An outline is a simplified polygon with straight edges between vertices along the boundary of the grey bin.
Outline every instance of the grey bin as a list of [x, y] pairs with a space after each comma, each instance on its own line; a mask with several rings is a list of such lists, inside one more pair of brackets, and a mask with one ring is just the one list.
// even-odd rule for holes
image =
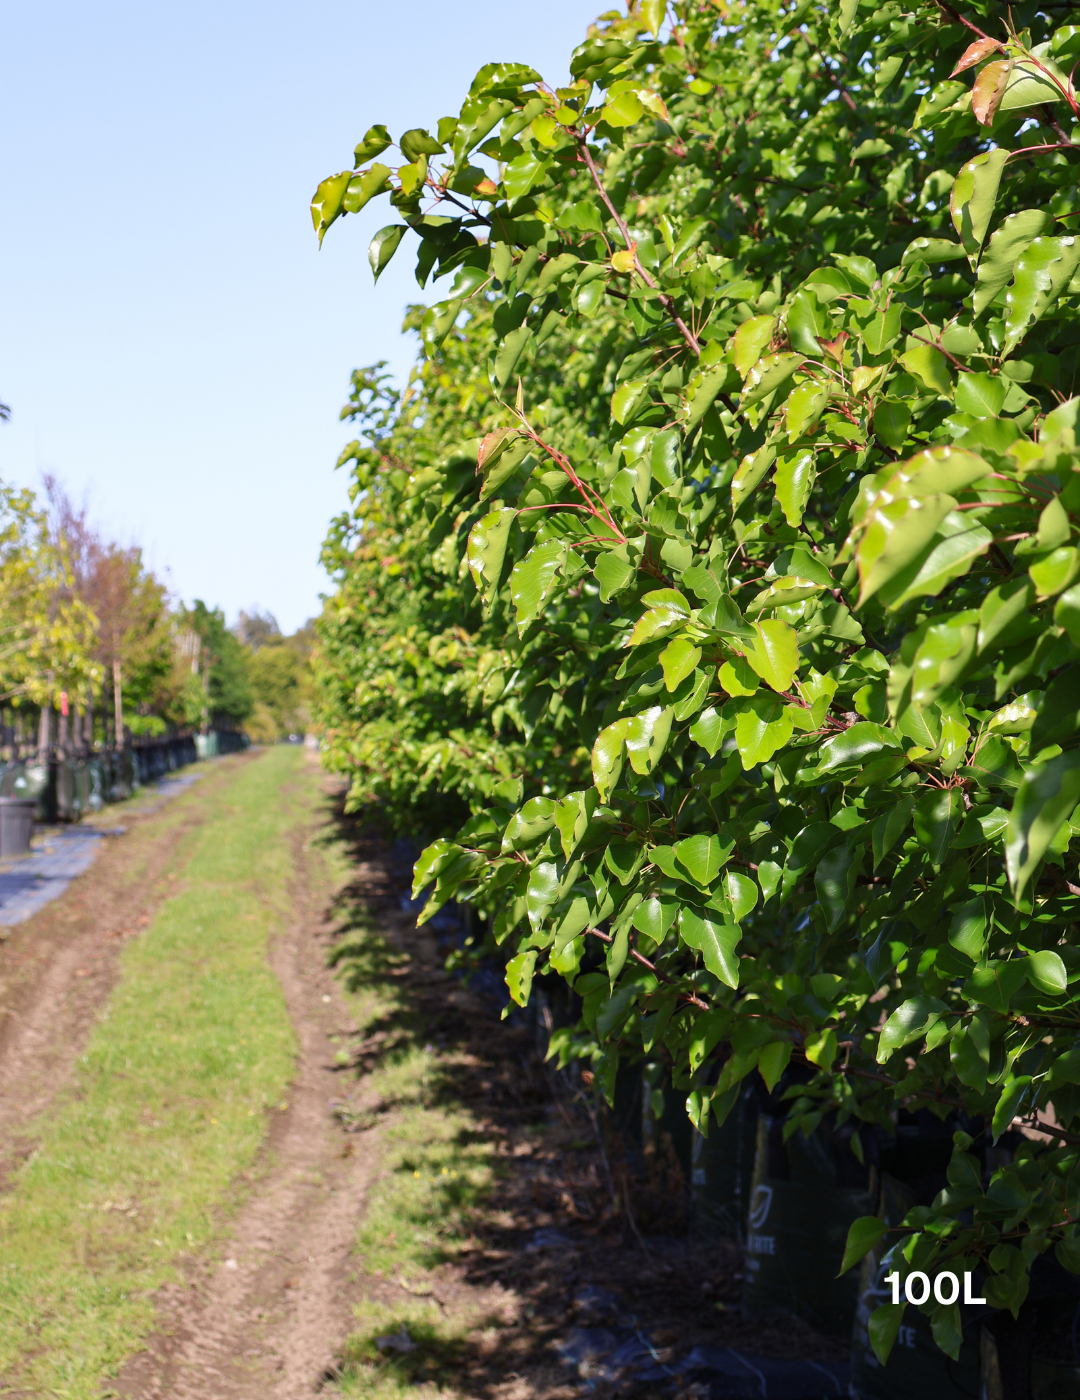
[[12, 857], [26, 854], [30, 849], [37, 800], [14, 797], [0, 797], [0, 857]]

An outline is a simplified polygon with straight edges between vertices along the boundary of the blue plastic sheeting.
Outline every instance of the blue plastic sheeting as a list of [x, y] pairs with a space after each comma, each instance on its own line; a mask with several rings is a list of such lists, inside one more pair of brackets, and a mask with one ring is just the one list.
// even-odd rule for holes
[[[35, 838], [42, 843], [26, 856], [0, 864], [0, 928], [19, 925], [63, 893], [71, 882], [89, 868], [95, 859], [106, 836], [111, 833], [102, 829], [76, 826], [48, 832], [43, 838]], [[196, 771], [181, 776], [162, 780], [151, 789], [160, 799], [148, 805], [140, 804], [139, 812], [152, 810], [203, 775]]]

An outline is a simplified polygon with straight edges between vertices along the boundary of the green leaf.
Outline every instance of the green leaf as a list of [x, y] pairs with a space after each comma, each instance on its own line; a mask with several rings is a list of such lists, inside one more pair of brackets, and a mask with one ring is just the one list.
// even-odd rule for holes
[[732, 479], [732, 503], [733, 511], [738, 511], [743, 502], [762, 480], [775, 460], [776, 449], [767, 443], [766, 445], [744, 457], [740, 463]]
[[666, 690], [673, 693], [686, 677], [692, 674], [701, 658], [701, 649], [684, 638], [675, 638], [660, 655], [660, 663], [663, 671]]
[[892, 344], [899, 335], [901, 326], [900, 307], [894, 306], [887, 310], [878, 312], [865, 327], [862, 333], [863, 342], [870, 354], [876, 356], [882, 354], [888, 346]]
[[622, 770], [624, 745], [631, 721], [628, 717], [616, 721], [601, 731], [594, 743], [591, 756], [591, 764], [593, 779], [602, 801], [607, 801], [617, 783]]
[[513, 1001], [523, 1007], [527, 1005], [530, 997], [532, 981], [538, 954], [536, 950], [530, 950], [518, 954], [507, 963], [505, 980]]
[[643, 103], [637, 95], [631, 91], [623, 90], [612, 96], [604, 106], [601, 113], [602, 119], [611, 126], [619, 128], [633, 125], [640, 120], [645, 110]]
[[342, 212], [345, 194], [352, 178], [352, 172], [346, 171], [323, 180], [319, 183], [311, 203], [311, 212], [314, 226], [319, 238], [320, 247], [326, 231]]
[[952, 384], [945, 355], [933, 345], [922, 344], [909, 349], [899, 357], [900, 364], [929, 389], [945, 396], [951, 396]]
[[1005, 849], [1007, 869], [1015, 898], [1019, 901], [1058, 830], [1080, 800], [1080, 750], [1060, 754], [1026, 771], [1015, 798], [1006, 833]]
[[1004, 113], [1046, 104], [1055, 104], [1066, 100], [1066, 92], [1075, 99], [1075, 92], [1065, 72], [1045, 54], [1037, 62], [1027, 59], [1018, 59], [1013, 62], [1007, 85], [998, 110]]
[[661, 942], [674, 922], [680, 906], [674, 901], [651, 895], [636, 907], [633, 917], [633, 927], [657, 943]]
[[889, 1016], [880, 1034], [876, 1061], [882, 1065], [897, 1051], [912, 1041], [923, 1036], [947, 1011], [946, 1005], [935, 997], [922, 994], [908, 999]]
[[541, 158], [531, 151], [527, 151], [511, 161], [505, 168], [503, 174], [503, 184], [506, 194], [508, 205], [512, 207], [515, 202], [523, 198], [531, 188], [545, 177], [550, 161]]
[[1066, 993], [1068, 985], [1068, 978], [1065, 965], [1059, 954], [1051, 950], [1041, 950], [1029, 955], [1027, 960], [1028, 966], [1027, 974], [1029, 982], [1035, 989], [1048, 995], [1060, 996]]
[[772, 619], [752, 623], [754, 638], [745, 648], [745, 659], [758, 676], [775, 691], [782, 693], [789, 691], [799, 665], [798, 639], [794, 628], [782, 620]]
[[1017, 1113], [1020, 1102], [1031, 1084], [1031, 1076], [1021, 1075], [1011, 1081], [1002, 1092], [993, 1113], [992, 1122], [993, 1143], [996, 1143], [1000, 1137], [1010, 1126]]
[[630, 719], [626, 732], [626, 752], [633, 770], [640, 775], [650, 774], [663, 755], [670, 733], [674, 711], [669, 707], [654, 706]]
[[532, 548], [524, 557], [515, 564], [510, 577], [511, 596], [516, 609], [518, 629], [522, 629], [539, 614], [544, 601], [552, 589], [557, 572], [565, 559], [566, 547], [561, 540], [550, 540]]
[[753, 878], [734, 871], [728, 871], [724, 877], [723, 885], [725, 894], [731, 905], [735, 922], [740, 923], [755, 908], [758, 900], [758, 888]]
[[1062, 627], [1076, 646], [1080, 647], [1080, 585], [1075, 585], [1059, 596], [1054, 609], [1054, 621], [1056, 625]]
[[974, 962], [979, 962], [985, 950], [989, 920], [985, 897], [977, 897], [957, 907], [953, 912], [948, 938], [950, 944]]
[[742, 323], [735, 332], [734, 341], [734, 361], [736, 369], [745, 378], [761, 357], [762, 353], [770, 341], [778, 323], [774, 316], [759, 316], [750, 318]]
[[873, 413], [872, 424], [874, 433], [884, 445], [894, 451], [900, 451], [906, 442], [912, 416], [910, 403], [899, 399], [886, 398], [879, 401]]
[[703, 917], [696, 911], [684, 906], [679, 912], [679, 937], [686, 945], [700, 953], [707, 969], [729, 987], [737, 989], [739, 984], [740, 966], [735, 950], [741, 938], [741, 931], [736, 924], [719, 922]]
[[628, 645], [632, 647], [655, 641], [684, 626], [689, 619], [689, 610], [682, 604], [664, 603], [646, 611], [638, 620], [631, 634]]
[[735, 730], [736, 743], [744, 771], [748, 771], [759, 764], [767, 762], [788, 742], [795, 728], [790, 707], [784, 707], [768, 693], [758, 693], [745, 700], [736, 721]]
[[617, 423], [624, 424], [632, 420], [638, 409], [647, 400], [650, 379], [638, 379], [625, 382], [616, 390], [612, 398], [611, 407], [612, 416]]
[[495, 599], [504, 563], [509, 532], [518, 512], [508, 507], [486, 515], [474, 525], [468, 537], [467, 554], [468, 565], [478, 592], [482, 595], [486, 606], [491, 607]]
[[979, 317], [1010, 281], [1017, 258], [1043, 233], [1051, 221], [1049, 213], [1044, 210], [1024, 210], [1008, 216], [993, 234], [979, 262], [977, 274], [978, 283], [973, 296], [974, 314]]
[[869, 1339], [875, 1355], [882, 1366], [886, 1365], [896, 1340], [907, 1304], [903, 1301], [896, 1305], [890, 1302], [879, 1305], [871, 1314], [867, 1326]]
[[785, 406], [786, 423], [789, 441], [792, 441], [803, 433], [813, 430], [829, 402], [829, 391], [811, 380], [797, 386], [788, 397]]
[[864, 1216], [855, 1220], [849, 1228], [843, 1257], [838, 1277], [847, 1272], [875, 1247], [888, 1231], [889, 1227], [886, 1221], [876, 1216]]
[[748, 372], [740, 402], [740, 409], [759, 402], [790, 379], [803, 363], [803, 356], [795, 354], [778, 353], [762, 357]]
[[711, 760], [718, 750], [725, 734], [730, 728], [715, 707], [707, 707], [689, 729], [689, 738], [699, 744], [705, 749]]
[[790, 1059], [793, 1048], [792, 1041], [784, 1039], [771, 1042], [759, 1050], [757, 1066], [769, 1093], [773, 1092]]
[[725, 850], [717, 836], [701, 834], [682, 839], [673, 848], [677, 858], [700, 887], [707, 888], [717, 879], [726, 855], [730, 853], [730, 846]]
[[1051, 307], [1068, 285], [1080, 260], [1080, 241], [1074, 234], [1060, 237], [1036, 237], [1017, 258], [1012, 285], [1006, 296], [1005, 326], [1006, 330], [1004, 353], [1009, 354], [1038, 319]]
[[634, 578], [636, 570], [625, 555], [625, 547], [610, 548], [602, 553], [595, 566], [593, 572], [600, 589], [601, 601], [607, 602], [624, 590]]
[[530, 923], [534, 932], [538, 932], [558, 895], [560, 879], [557, 865], [553, 862], [546, 861], [539, 863], [533, 867], [529, 877], [527, 889], [527, 911]]
[[959, 375], [957, 383], [955, 400], [958, 410], [976, 417], [995, 417], [999, 415], [1005, 400], [1008, 384], [999, 376], [992, 376], [982, 371]]
[[349, 182], [342, 205], [342, 212], [347, 213], [356, 213], [374, 197], [389, 186], [390, 168], [376, 162], [369, 171], [355, 175]]
[[963, 165], [953, 185], [950, 200], [950, 211], [953, 224], [974, 266], [979, 251], [985, 238], [997, 199], [1002, 170], [1009, 154], [1006, 149], [996, 148], [978, 155]]
[[1069, 586], [1080, 572], [1080, 555], [1074, 546], [1062, 546], [1029, 567], [1029, 574], [1039, 600], [1055, 596]]
[[376, 283], [394, 255], [406, 231], [406, 225], [389, 225], [379, 230], [373, 237], [369, 246], [368, 257]]
[[834, 931], [841, 923], [856, 883], [863, 854], [863, 849], [844, 843], [825, 853], [819, 861], [815, 875], [815, 888], [826, 918], [826, 925], [830, 932]]
[[385, 125], [373, 125], [368, 130], [361, 142], [357, 145], [354, 151], [354, 165], [357, 169], [389, 147], [393, 143]]
[[776, 496], [789, 526], [797, 527], [801, 524], [805, 508], [815, 479], [814, 454], [810, 451], [803, 451], [778, 458], [775, 472]]
[[1066, 668], [1051, 681], [1038, 708], [1037, 715], [1030, 731], [1030, 752], [1035, 755], [1051, 744], [1068, 745], [1080, 731], [1080, 667], [1074, 665]]
[[964, 1029], [950, 1041], [950, 1058], [952, 1067], [961, 1083], [981, 1094], [985, 1093], [990, 1059], [990, 1043], [989, 1032], [984, 1013], [971, 1017]]
[[667, 6], [667, 0], [641, 0], [636, 13], [637, 17], [647, 30], [658, 37], [666, 12]]
[[533, 330], [527, 325], [523, 325], [507, 333], [496, 357], [494, 367], [494, 379], [500, 390], [504, 390], [512, 378], [522, 356], [533, 337]]
[[917, 839], [929, 855], [933, 865], [939, 869], [964, 817], [963, 789], [956, 787], [931, 790], [917, 800], [914, 812], [914, 824]]
[[873, 864], [875, 869], [889, 852], [904, 833], [911, 821], [916, 799], [910, 796], [902, 798], [890, 805], [889, 810], [875, 822], [872, 831]]

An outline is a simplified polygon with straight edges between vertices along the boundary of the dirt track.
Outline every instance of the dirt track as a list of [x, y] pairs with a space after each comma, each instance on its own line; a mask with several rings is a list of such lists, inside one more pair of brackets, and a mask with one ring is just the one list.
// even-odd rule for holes
[[159, 1295], [161, 1325], [144, 1352], [132, 1358], [110, 1391], [133, 1400], [255, 1400], [264, 1397], [287, 1400], [314, 1392], [334, 1366], [336, 1348], [349, 1329], [355, 1288], [349, 1257], [378, 1150], [377, 1133], [347, 1138], [330, 1109], [338, 1089], [330, 1037], [352, 1029], [337, 983], [325, 960], [332, 929], [328, 921], [328, 890], [307, 845], [311, 832], [298, 832], [294, 841], [294, 918], [270, 956], [300, 1043], [297, 1068], [286, 1111], [275, 1118], [259, 1169], [252, 1173], [247, 1198], [234, 1219], [223, 1260], [192, 1267], [187, 1285], [170, 1287]]

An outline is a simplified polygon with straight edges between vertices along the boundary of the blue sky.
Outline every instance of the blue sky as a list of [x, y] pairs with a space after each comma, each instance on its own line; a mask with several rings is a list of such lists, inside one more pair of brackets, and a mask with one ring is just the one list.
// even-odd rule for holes
[[0, 253], [4, 284], [0, 322], [0, 397], [14, 412], [0, 430], [0, 479], [36, 487], [44, 470], [56, 473], [114, 537], [141, 545], [178, 596], [224, 606], [229, 619], [253, 605], [272, 611], [287, 631], [314, 613], [327, 583], [317, 558], [327, 521], [347, 503], [347, 479], [333, 464], [349, 433], [337, 417], [352, 368], [384, 358], [404, 376], [414, 353], [399, 331], [403, 307], [419, 297], [407, 243], [375, 289], [365, 255], [370, 235], [393, 216], [385, 200], [336, 226], [318, 252], [307, 208], [317, 180], [351, 164], [351, 149], [371, 123], [386, 122], [393, 135], [457, 111], [477, 67], [490, 59], [530, 61], [552, 82], [566, 82], [568, 56], [599, 7], [579, 0], [389, 4], [335, 2], [76, 5], [63, 2], [15, 6], [7, 14], [0, 60], [0, 117], [5, 135]]

